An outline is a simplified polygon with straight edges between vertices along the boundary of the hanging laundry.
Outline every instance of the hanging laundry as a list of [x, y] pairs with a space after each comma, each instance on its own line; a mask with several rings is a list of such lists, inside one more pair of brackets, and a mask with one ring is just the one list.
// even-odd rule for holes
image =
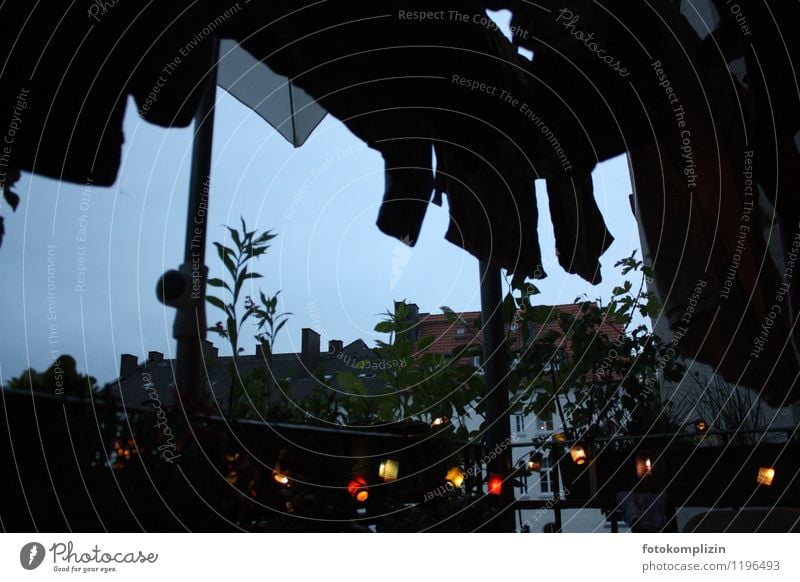
[[555, 242], [559, 263], [568, 273], [576, 273], [589, 282], [596, 284], [602, 281], [599, 259], [611, 245], [614, 239], [607, 229], [603, 218], [594, 198], [592, 176], [587, 174], [581, 178], [571, 179], [568, 183], [551, 178], [546, 181], [551, 219], [553, 223]]
[[555, 155], [542, 146], [542, 132], [533, 132], [524, 112], [534, 106], [524, 62], [486, 14], [482, 2], [416, 1], [367, 6], [335, 1], [286, 16], [281, 31], [253, 29], [252, 22], [271, 22], [269, 5], [254, 7], [259, 15], [237, 20], [229, 30], [254, 57], [265, 59], [271, 68], [289, 77], [370, 146], [382, 153], [386, 163], [386, 189], [378, 220], [379, 228], [411, 245], [417, 241], [426, 206], [431, 197], [432, 150], [436, 153], [435, 187], [439, 194], [447, 194], [452, 219], [446, 238], [484, 260], [528, 276], [543, 276], [537, 233], [533, 183]]
[[199, 98], [199, 81], [206, 70], [211, 47], [209, 35], [197, 37], [214, 20], [208, 15], [206, 2], [197, 3], [191, 11], [177, 5], [156, 3], [145, 6], [124, 2], [105, 7], [102, 3], [82, 0], [57, 9], [50, 5], [15, 1], [3, 3], [0, 24], [0, 52], [6, 58], [0, 77], [0, 125], [18, 127], [3, 165], [16, 171], [24, 170], [71, 182], [107, 186], [114, 183], [119, 166], [123, 140], [122, 121], [129, 93], [134, 95], [141, 114], [148, 120], [166, 126], [185, 126], [190, 122]]
[[[597, 162], [623, 151], [629, 151], [639, 222], [650, 251], [656, 286], [664, 304], [664, 314], [684, 354], [709, 364], [727, 380], [755, 389], [769, 403], [779, 405], [800, 397], [796, 381], [799, 370], [795, 346], [797, 309], [783, 309], [788, 261], [779, 270], [764, 240], [757, 183], [761, 185], [778, 216], [786, 261], [790, 260], [794, 235], [800, 231], [800, 217], [794, 192], [800, 181], [794, 135], [798, 127], [796, 50], [787, 50], [795, 36], [785, 29], [797, 20], [796, 5], [758, 0], [738, 3], [735, 12], [727, 2], [716, 1], [721, 27], [702, 42], [678, 8], [679, 2], [660, 0], [646, 3], [584, 2], [577, 0], [526, 2], [490, 1], [492, 8], [510, 8], [515, 42], [534, 52], [531, 70], [545, 88], [554, 88], [546, 110], [554, 116], [551, 122], [579, 171], [587, 171]], [[742, 86], [728, 70], [727, 61], [746, 56], [748, 86]], [[797, 287], [791, 282], [792, 306], [799, 305]], [[781, 26], [776, 26], [775, 15], [781, 15]]]

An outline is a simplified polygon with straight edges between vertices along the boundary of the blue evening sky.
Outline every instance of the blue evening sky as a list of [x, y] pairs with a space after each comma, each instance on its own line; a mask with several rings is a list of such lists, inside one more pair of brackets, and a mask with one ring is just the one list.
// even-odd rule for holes
[[[479, 309], [478, 260], [443, 239], [448, 223], [447, 207], [429, 206], [420, 240], [413, 250], [379, 232], [374, 223], [383, 193], [383, 164], [380, 155], [367, 147], [329, 115], [302, 148], [294, 149], [265, 122], [222, 90], [218, 89], [209, 223], [209, 266], [212, 277], [223, 274], [211, 242], [226, 237], [225, 224], [237, 225], [242, 215], [250, 228], [276, 230], [278, 239], [256, 267], [265, 277], [251, 282], [270, 294], [281, 289], [280, 310], [293, 313], [277, 344], [276, 352], [299, 351], [300, 329], [308, 326], [322, 333], [323, 347], [329, 339], [363, 339], [370, 345], [381, 336], [372, 330], [382, 314], [401, 298], [418, 304], [423, 312], [437, 312], [443, 304], [460, 311]], [[60, 353], [74, 356], [81, 371], [96, 376], [102, 384], [116, 377], [121, 353], [133, 353], [143, 359], [151, 349], [173, 356], [175, 345], [170, 332], [175, 311], [157, 302], [154, 286], [162, 272], [182, 262], [192, 129], [163, 129], [140, 120], [132, 101], [125, 119], [125, 144], [120, 175], [114, 187], [90, 189], [25, 174], [15, 190], [23, 197], [16, 214], [4, 207], [7, 233], [0, 251], [0, 297], [5, 305], [0, 345], [0, 377], [4, 382], [28, 368], [45, 369]], [[631, 191], [626, 159], [622, 156], [600, 165], [594, 175], [597, 201], [616, 240], [602, 260], [604, 283], [594, 287], [574, 275], [567, 275], [557, 264], [543, 183], [537, 183], [540, 240], [548, 279], [536, 283], [542, 292], [534, 299], [540, 304], [570, 303], [579, 295], [607, 299], [619, 278], [612, 264], [639, 246], [637, 227], [627, 199]], [[246, 353], [252, 353], [254, 329], [244, 332]], [[221, 313], [209, 305], [209, 322], [221, 320]], [[48, 288], [48, 261], [56, 274]]]

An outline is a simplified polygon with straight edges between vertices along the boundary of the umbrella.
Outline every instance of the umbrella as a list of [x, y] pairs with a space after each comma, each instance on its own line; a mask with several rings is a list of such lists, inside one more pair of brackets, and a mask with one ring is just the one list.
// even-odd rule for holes
[[274, 72], [262, 61], [257, 60], [234, 41], [229, 39], [221, 39], [219, 50], [220, 57], [217, 69], [217, 84], [255, 112], [271, 125], [295, 147], [300, 147], [327, 113], [317, 102], [288, 78]]

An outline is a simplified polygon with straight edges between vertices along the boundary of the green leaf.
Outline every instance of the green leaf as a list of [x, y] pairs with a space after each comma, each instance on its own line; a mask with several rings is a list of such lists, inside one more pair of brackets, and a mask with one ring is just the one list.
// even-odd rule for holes
[[212, 287], [219, 287], [217, 288], [223, 287], [227, 289], [228, 291], [232, 291], [231, 290], [229, 286], [226, 282], [221, 279], [217, 278], [212, 278], [207, 281], [207, 284]]
[[234, 289], [234, 295], [238, 297], [242, 286], [246, 280], [253, 279], [262, 278], [262, 275], [258, 273], [248, 273], [246, 265], [239, 274], [236, 279]]
[[427, 350], [435, 341], [435, 337], [431, 336], [427, 336], [418, 340], [417, 345], [417, 349], [419, 352], [423, 352]]
[[274, 337], [281, 330], [288, 321], [288, 318], [286, 318], [281, 321], [276, 327], [272, 334]]
[[366, 388], [361, 380], [351, 373], [347, 372], [336, 372], [336, 378], [339, 385], [344, 391], [350, 394], [362, 396], [366, 394]]
[[227, 305], [223, 301], [217, 297], [213, 296], [207, 296], [206, 298], [209, 303], [216, 307], [217, 307], [227, 313], [228, 311]]
[[235, 254], [233, 250], [217, 242], [212, 243], [217, 247], [218, 254], [223, 263], [228, 271], [232, 278], [236, 278], [236, 267], [233, 261], [232, 256]]
[[238, 231], [230, 227], [226, 227], [229, 231], [231, 235], [232, 240], [233, 240], [237, 247], [241, 249], [241, 241], [240, 236]]
[[272, 231], [268, 230], [262, 233], [259, 237], [255, 239], [254, 244], [259, 245], [267, 242], [277, 237], [277, 234], [274, 234]]
[[392, 333], [395, 328], [394, 323], [390, 321], [382, 321], [375, 325], [374, 330], [379, 333]]
[[526, 310], [530, 315], [530, 320], [537, 324], [542, 325], [547, 323], [558, 315], [558, 311], [546, 306], [535, 306], [531, 309]]

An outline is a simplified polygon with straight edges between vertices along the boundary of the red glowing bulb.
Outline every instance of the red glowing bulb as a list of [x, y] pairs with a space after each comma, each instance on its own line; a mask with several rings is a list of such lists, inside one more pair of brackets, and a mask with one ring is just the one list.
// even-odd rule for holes
[[355, 476], [349, 483], [347, 487], [351, 496], [359, 502], [367, 501], [369, 494], [366, 481], [362, 476]]
[[503, 482], [503, 478], [499, 475], [494, 474], [490, 476], [488, 482], [488, 493], [494, 495], [500, 495], [502, 491]]

